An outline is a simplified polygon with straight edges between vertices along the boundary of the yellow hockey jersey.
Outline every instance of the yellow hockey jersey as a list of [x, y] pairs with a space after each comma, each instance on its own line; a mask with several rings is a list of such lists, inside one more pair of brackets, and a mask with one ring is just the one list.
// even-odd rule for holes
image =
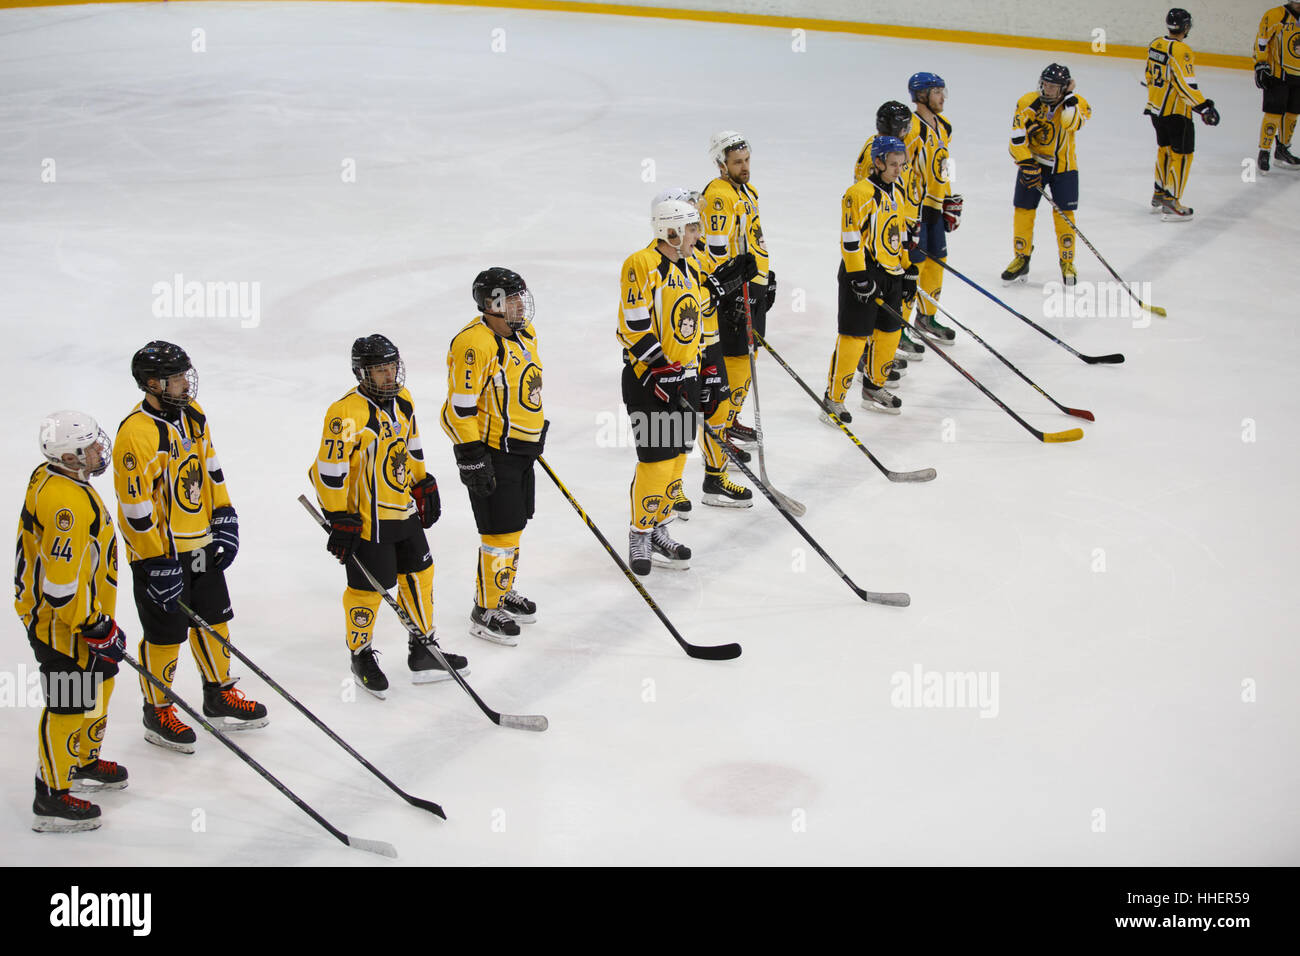
[[1268, 63], [1270, 74], [1278, 78], [1300, 76], [1300, 18], [1284, 5], [1266, 11], [1260, 23], [1254, 53], [1254, 61]]
[[481, 316], [475, 316], [452, 340], [447, 358], [448, 376], [448, 396], [441, 410], [441, 426], [455, 444], [479, 440], [492, 447], [509, 453], [538, 454], [545, 424], [542, 403], [543, 369], [536, 332], [531, 323], [509, 337], [498, 336]]
[[848, 273], [865, 271], [873, 261], [890, 274], [902, 274], [906, 269], [904, 241], [908, 228], [907, 212], [910, 206], [900, 183], [885, 184], [873, 175], [850, 186], [844, 194], [840, 221], [843, 263]]
[[232, 505], [205, 414], [196, 402], [180, 409], [166, 408], [160, 411], [141, 401], [122, 422], [113, 445], [114, 484], [118, 502], [119, 519], [129, 562], [198, 550], [211, 542], [210, 521], [214, 508]]
[[[766, 248], [758, 203], [757, 190], [750, 184], [739, 185], [726, 178], [718, 177], [708, 183], [703, 192], [700, 203], [703, 234], [711, 264], [705, 273], [711, 273], [716, 266], [746, 250], [755, 256], [758, 272], [752, 283], [766, 286], [769, 269], [769, 256]], [[745, 250], [740, 239], [742, 224], [745, 228]]]
[[45, 463], [32, 472], [20, 516], [15, 565], [15, 608], [29, 636], [74, 659], [84, 668], [89, 662], [89, 649], [77, 635], [78, 628], [115, 614], [118, 562], [115, 530], [109, 511], [90, 484], [61, 474]]
[[948, 164], [952, 125], [942, 115], [936, 115], [933, 127], [914, 112], [905, 143], [909, 162], [916, 168], [922, 195], [921, 206], [942, 210], [943, 199], [951, 194]]
[[1018, 99], [1013, 120], [1009, 149], [1010, 155], [1018, 163], [1033, 159], [1062, 173], [1078, 169], [1075, 147], [1075, 135], [1090, 117], [1091, 109], [1087, 101], [1076, 94], [1068, 94], [1064, 99], [1075, 98], [1078, 104], [1066, 106], [1064, 100], [1054, 107], [1045, 102], [1036, 90]]
[[[701, 353], [710, 346], [720, 341], [720, 336], [717, 317], [716, 308], [711, 307], [702, 311], [702, 322], [700, 344]], [[699, 274], [699, 278], [702, 284], [704, 277], [709, 275], [719, 263], [715, 263], [709, 253], [704, 239], [700, 238], [695, 245], [692, 255]]]
[[678, 361], [684, 368], [697, 368], [706, 318], [711, 315], [716, 329], [715, 307], [707, 286], [701, 284], [705, 275], [692, 254], [673, 262], [657, 250], [657, 241], [629, 256], [623, 263], [617, 337], [624, 350], [624, 358], [639, 379], [650, 367]]
[[325, 414], [318, 456], [308, 471], [323, 511], [360, 514], [363, 539], [379, 542], [418, 511], [408, 488], [425, 477], [427, 473], [411, 396], [404, 387], [393, 400], [379, 401], [370, 398], [354, 387], [330, 406]]
[[1194, 72], [1194, 57], [1191, 49], [1185, 42], [1167, 37], [1161, 37], [1152, 41], [1148, 49], [1145, 77], [1148, 93], [1148, 102], [1143, 112], [1157, 116], [1177, 116], [1190, 117], [1194, 107], [1203, 103], [1206, 98], [1198, 88]]

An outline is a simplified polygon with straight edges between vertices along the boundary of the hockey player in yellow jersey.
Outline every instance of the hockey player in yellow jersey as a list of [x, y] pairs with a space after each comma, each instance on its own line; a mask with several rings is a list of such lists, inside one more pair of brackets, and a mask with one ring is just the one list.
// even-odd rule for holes
[[[729, 457], [710, 430], [727, 435], [739, 408], [731, 401], [727, 369], [719, 334], [717, 310], [711, 307], [701, 311], [700, 364], [700, 415], [699, 443], [705, 467], [704, 503], [712, 505], [737, 508], [752, 507], [752, 491], [733, 481], [728, 473]], [[651, 216], [660, 203], [671, 200], [686, 202], [699, 209], [703, 202], [701, 194], [682, 187], [673, 187], [659, 193], [651, 202]], [[703, 236], [692, 246], [691, 265], [703, 279], [716, 265], [708, 251]], [[680, 482], [674, 484], [673, 515], [682, 520], [688, 520], [692, 510], [691, 502]], [[750, 453], [731, 441], [730, 453], [746, 464], [751, 460]]]
[[447, 357], [448, 397], [441, 410], [441, 426], [451, 440], [461, 478], [467, 489], [481, 542], [477, 559], [475, 598], [470, 618], [469, 634], [499, 644], [517, 646], [521, 623], [535, 623], [538, 606], [515, 589], [522, 533], [535, 508], [534, 462], [543, 452], [547, 427], [542, 405], [543, 365], [534, 324], [535, 301], [522, 276], [511, 270], [495, 266], [479, 273], [470, 289], [479, 313], [453, 337]]
[[[308, 472], [322, 511], [331, 528], [326, 547], [347, 569], [342, 603], [344, 634], [355, 682], [383, 700], [390, 685], [378, 662], [373, 641], [377, 614], [382, 598], [357, 565], [362, 564], [386, 591], [399, 584], [399, 603], [424, 635], [433, 635], [433, 561], [425, 532], [442, 514], [436, 478], [427, 473], [413, 401], [405, 385], [405, 368], [398, 349], [385, 335], [373, 334], [353, 341], [350, 364], [357, 384], [326, 409], [318, 453]], [[408, 666], [414, 683], [427, 683], [452, 677], [416, 637], [408, 635]], [[459, 671], [466, 666], [465, 658], [443, 652], [449, 663]]]
[[[853, 420], [843, 403], [865, 348], [862, 407], [895, 415], [901, 412], [902, 401], [885, 387], [897, 381], [894, 360], [901, 329], [899, 313], [904, 297], [915, 294], [915, 276], [911, 277], [909, 290], [904, 259], [906, 236], [915, 229], [914, 208], [908, 204], [900, 178], [907, 160], [904, 142], [894, 137], [877, 135], [871, 145], [872, 173], [854, 184], [844, 193], [839, 218], [842, 259], [838, 274], [838, 334], [831, 360], [824, 402], [843, 423]], [[882, 308], [876, 300], [884, 301], [890, 308]], [[820, 420], [831, 423], [824, 411]]]
[[[932, 300], [937, 300], [942, 292], [943, 269], [938, 263], [947, 259], [946, 234], [959, 228], [963, 206], [962, 197], [951, 191], [949, 160], [949, 145], [952, 133], [952, 124], [941, 115], [946, 102], [947, 90], [943, 78], [931, 72], [918, 72], [909, 78], [908, 87], [915, 109], [905, 142], [909, 162], [915, 169], [922, 188], [920, 231], [915, 247], [910, 253], [910, 261], [918, 265], [918, 287]], [[937, 321], [936, 306], [923, 297], [916, 300], [915, 326], [918, 330], [941, 344], [955, 341], [955, 331]]]
[[[905, 289], [911, 292], [903, 301], [901, 313], [906, 316], [911, 314], [915, 301], [919, 267], [911, 260], [911, 249], [919, 240], [920, 207], [924, 196], [924, 182], [918, 168], [909, 160], [904, 166], [898, 180], [903, 189], [907, 207], [905, 219], [916, 224], [904, 247]], [[872, 146], [878, 136], [891, 136], [905, 143], [912, 127], [913, 118], [911, 110], [903, 103], [896, 101], [887, 101], [878, 108], [875, 120], [877, 132], [866, 140], [855, 162], [852, 179], [854, 183], [866, 178], [873, 172]], [[926, 346], [911, 339], [906, 328], [901, 328], [894, 370], [905, 374], [909, 361], [922, 361]], [[865, 353], [860, 370], [865, 366]]]
[[1263, 91], [1263, 116], [1259, 145], [1258, 168], [1265, 173], [1270, 169], [1269, 146], [1274, 145], [1273, 158], [1281, 169], [1300, 169], [1300, 160], [1290, 150], [1300, 108], [1300, 2], [1289, 2], [1267, 11], [1261, 20], [1253, 52], [1256, 85]]
[[714, 310], [716, 302], [734, 293], [756, 270], [755, 258], [748, 253], [725, 260], [705, 276], [693, 260], [692, 250], [700, 234], [700, 212], [688, 202], [668, 200], [655, 207], [651, 220], [656, 240], [629, 256], [622, 265], [617, 339], [623, 348], [622, 396], [631, 421], [638, 461], [631, 489], [630, 568], [639, 575], [649, 574], [653, 563], [682, 570], [689, 566], [690, 549], [669, 537], [666, 525], [673, 519], [673, 500], [677, 498], [688, 449], [692, 446], [700, 402], [699, 361], [704, 315]]
[[[734, 130], [722, 130], [710, 138], [709, 153], [719, 175], [707, 184], [700, 199], [700, 213], [709, 262], [702, 264], [706, 273], [712, 273], [719, 265], [745, 252], [753, 257], [757, 270], [751, 280], [716, 304], [719, 334], [729, 388], [729, 399], [718, 414], [726, 420], [728, 438], [737, 445], [754, 444], [757, 439], [756, 431], [740, 423], [739, 416], [750, 389], [751, 369], [749, 356], [752, 346], [746, 321], [761, 335], [766, 335], [766, 317], [774, 302], [777, 288], [775, 274], [770, 268], [756, 190], [750, 181], [750, 145], [742, 134]], [[725, 457], [711, 474], [721, 486], [739, 487], [727, 477]]]
[[1145, 112], [1150, 116], [1157, 138], [1157, 156], [1151, 209], [1162, 213], [1164, 221], [1184, 221], [1192, 219], [1193, 210], [1180, 203], [1190, 170], [1195, 142], [1195, 131], [1191, 116], [1196, 111], [1207, 126], [1218, 125], [1220, 118], [1212, 100], [1207, 99], [1199, 89], [1195, 78], [1193, 53], [1185, 41], [1192, 25], [1191, 15], [1185, 9], [1173, 8], [1166, 17], [1167, 35], [1153, 40], [1149, 46], [1145, 74], [1148, 96]]
[[1053, 215], [1062, 281], [1068, 287], [1076, 284], [1074, 223], [1079, 193], [1075, 135], [1092, 114], [1086, 100], [1074, 92], [1075, 83], [1065, 65], [1052, 63], [1041, 72], [1037, 90], [1025, 94], [1018, 100], [1013, 118], [1009, 152], [1018, 169], [1014, 190], [1013, 259], [1001, 276], [1005, 283], [1024, 281], [1029, 273], [1036, 210], [1042, 198], [1040, 187], [1047, 189], [1056, 205]]
[[[178, 602], [184, 602], [229, 641], [228, 623], [233, 617], [225, 575], [239, 548], [238, 520], [212, 440], [210, 422], [196, 401], [198, 377], [185, 350], [172, 343], [154, 340], [135, 353], [130, 366], [134, 378], [145, 397], [120, 424], [113, 449], [114, 483], [118, 501], [119, 523], [132, 573], [134, 597], [143, 632], [139, 650], [139, 663], [164, 685], [171, 687], [181, 646], [187, 639], [203, 680], [203, 713], [213, 723], [231, 730], [259, 728], [268, 722], [265, 706], [247, 698], [234, 686], [228, 650], [180, 611]], [[195, 735], [156, 686], [141, 678], [146, 741], [186, 754], [194, 751]]]
[[127, 769], [99, 757], [114, 680], [125, 649], [124, 636], [114, 620], [118, 570], [116, 536], [111, 514], [88, 480], [105, 472], [112, 457], [110, 440], [91, 416], [71, 410], [52, 413], [41, 423], [40, 442], [46, 460], [30, 476], [20, 516], [15, 565], [15, 607], [39, 666], [45, 704], [37, 724], [38, 765], [33, 806], [33, 829], [39, 832], [64, 832], [94, 829], [100, 825], [100, 807], [72, 795], [72, 791], [121, 789], [127, 786]]

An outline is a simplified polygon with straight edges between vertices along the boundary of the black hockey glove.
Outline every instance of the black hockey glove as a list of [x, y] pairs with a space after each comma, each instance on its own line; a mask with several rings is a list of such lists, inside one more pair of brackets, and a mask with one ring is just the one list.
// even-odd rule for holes
[[214, 546], [213, 561], [216, 568], [223, 571], [232, 564], [239, 547], [239, 531], [237, 514], [231, 506], [222, 506], [213, 510], [210, 526]]
[[722, 263], [705, 279], [715, 303], [719, 303], [741, 287], [743, 283], [755, 277], [758, 271], [756, 260], [751, 253], [743, 253]]
[[725, 364], [720, 343], [714, 343], [706, 348], [701, 358], [701, 374], [700, 411], [706, 418], [711, 416], [721, 404], [729, 398], [730, 392], [726, 376]]
[[1199, 113], [1205, 126], [1215, 126], [1219, 125], [1221, 118], [1219, 113], [1215, 107], [1213, 100], [1207, 99], [1199, 106], [1194, 108], [1194, 111]]
[[177, 603], [183, 591], [183, 570], [178, 559], [161, 556], [145, 560], [144, 565], [147, 578], [146, 594], [165, 613], [176, 613]]
[[422, 526], [427, 529], [437, 522], [441, 514], [441, 508], [440, 497], [436, 480], [432, 475], [428, 475], [423, 479], [411, 485], [410, 491], [418, 512]]
[[770, 312], [774, 304], [776, 297], [777, 283], [776, 276], [774, 271], [769, 271], [766, 289], [766, 299], [764, 305], [764, 313]]
[[461, 479], [472, 495], [482, 498], [490, 496], [496, 490], [496, 481], [493, 462], [487, 447], [483, 442], [477, 440], [454, 445], [453, 450]]
[[1258, 89], [1264, 90], [1272, 85], [1272, 78], [1269, 69], [1268, 64], [1263, 62], [1257, 62], [1254, 67], [1255, 77], [1255, 83]]
[[868, 272], [850, 272], [848, 276], [852, 291], [856, 298], [865, 305], [871, 303], [881, 289]]
[[903, 274], [902, 287], [902, 300], [907, 303], [916, 297], [918, 288], [919, 268], [916, 264], [911, 264]]
[[83, 625], [77, 633], [87, 645], [93, 655], [109, 662], [118, 663], [122, 661], [125, 650], [125, 636], [112, 618], [102, 614], [94, 624]]
[[327, 542], [327, 549], [341, 564], [345, 564], [355, 551], [360, 540], [362, 528], [362, 520], [360, 515], [355, 513], [334, 512], [326, 511], [325, 516], [329, 522], [331, 530]]
[[675, 409], [681, 406], [682, 400], [688, 397], [688, 380], [691, 374], [676, 361], [649, 369], [646, 375], [646, 384], [650, 385], [656, 398], [670, 407]]
[[1030, 159], [1018, 164], [1019, 170], [1019, 182], [1031, 191], [1036, 191], [1042, 186], [1042, 168], [1036, 160]]

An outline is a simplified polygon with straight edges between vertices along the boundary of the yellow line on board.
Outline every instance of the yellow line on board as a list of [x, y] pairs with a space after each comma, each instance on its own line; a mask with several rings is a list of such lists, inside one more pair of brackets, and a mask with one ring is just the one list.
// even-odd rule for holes
[[[1103, 52], [1094, 50], [1091, 42], [970, 31], [952, 30], [838, 20], [642, 6], [570, 0], [489, 0], [483, 3], [472, 0], [397, 0], [395, 2], [655, 18], [773, 27], [978, 45], [1044, 50], [1145, 60], [1148, 48], [1129, 45], [1107, 44]], [[1238, 69], [1254, 69], [1251, 57], [1212, 53], [1196, 53], [1197, 65]], [[0, 0], [0, 8], [78, 5], [87, 0]], [[134, 0], [97, 0], [112, 3], [138, 2]], [[313, 0], [317, 2], [358, 2], [354, 0]], [[175, 2], [212, 2], [208, 0], [171, 0]]]

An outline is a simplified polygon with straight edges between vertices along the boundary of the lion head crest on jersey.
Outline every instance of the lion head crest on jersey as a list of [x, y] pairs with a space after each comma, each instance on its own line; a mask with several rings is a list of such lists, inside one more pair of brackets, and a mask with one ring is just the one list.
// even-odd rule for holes
[[399, 439], [391, 444], [387, 453], [384, 466], [384, 477], [387, 483], [396, 490], [406, 489], [409, 480], [407, 463], [409, 455], [405, 442]]
[[196, 458], [191, 457], [185, 464], [180, 471], [178, 479], [178, 501], [186, 511], [195, 512], [202, 506], [202, 492], [203, 474], [201, 465]]
[[527, 374], [524, 381], [525, 399], [524, 404], [531, 409], [540, 408], [541, 404], [542, 377], [541, 371], [534, 366]]

